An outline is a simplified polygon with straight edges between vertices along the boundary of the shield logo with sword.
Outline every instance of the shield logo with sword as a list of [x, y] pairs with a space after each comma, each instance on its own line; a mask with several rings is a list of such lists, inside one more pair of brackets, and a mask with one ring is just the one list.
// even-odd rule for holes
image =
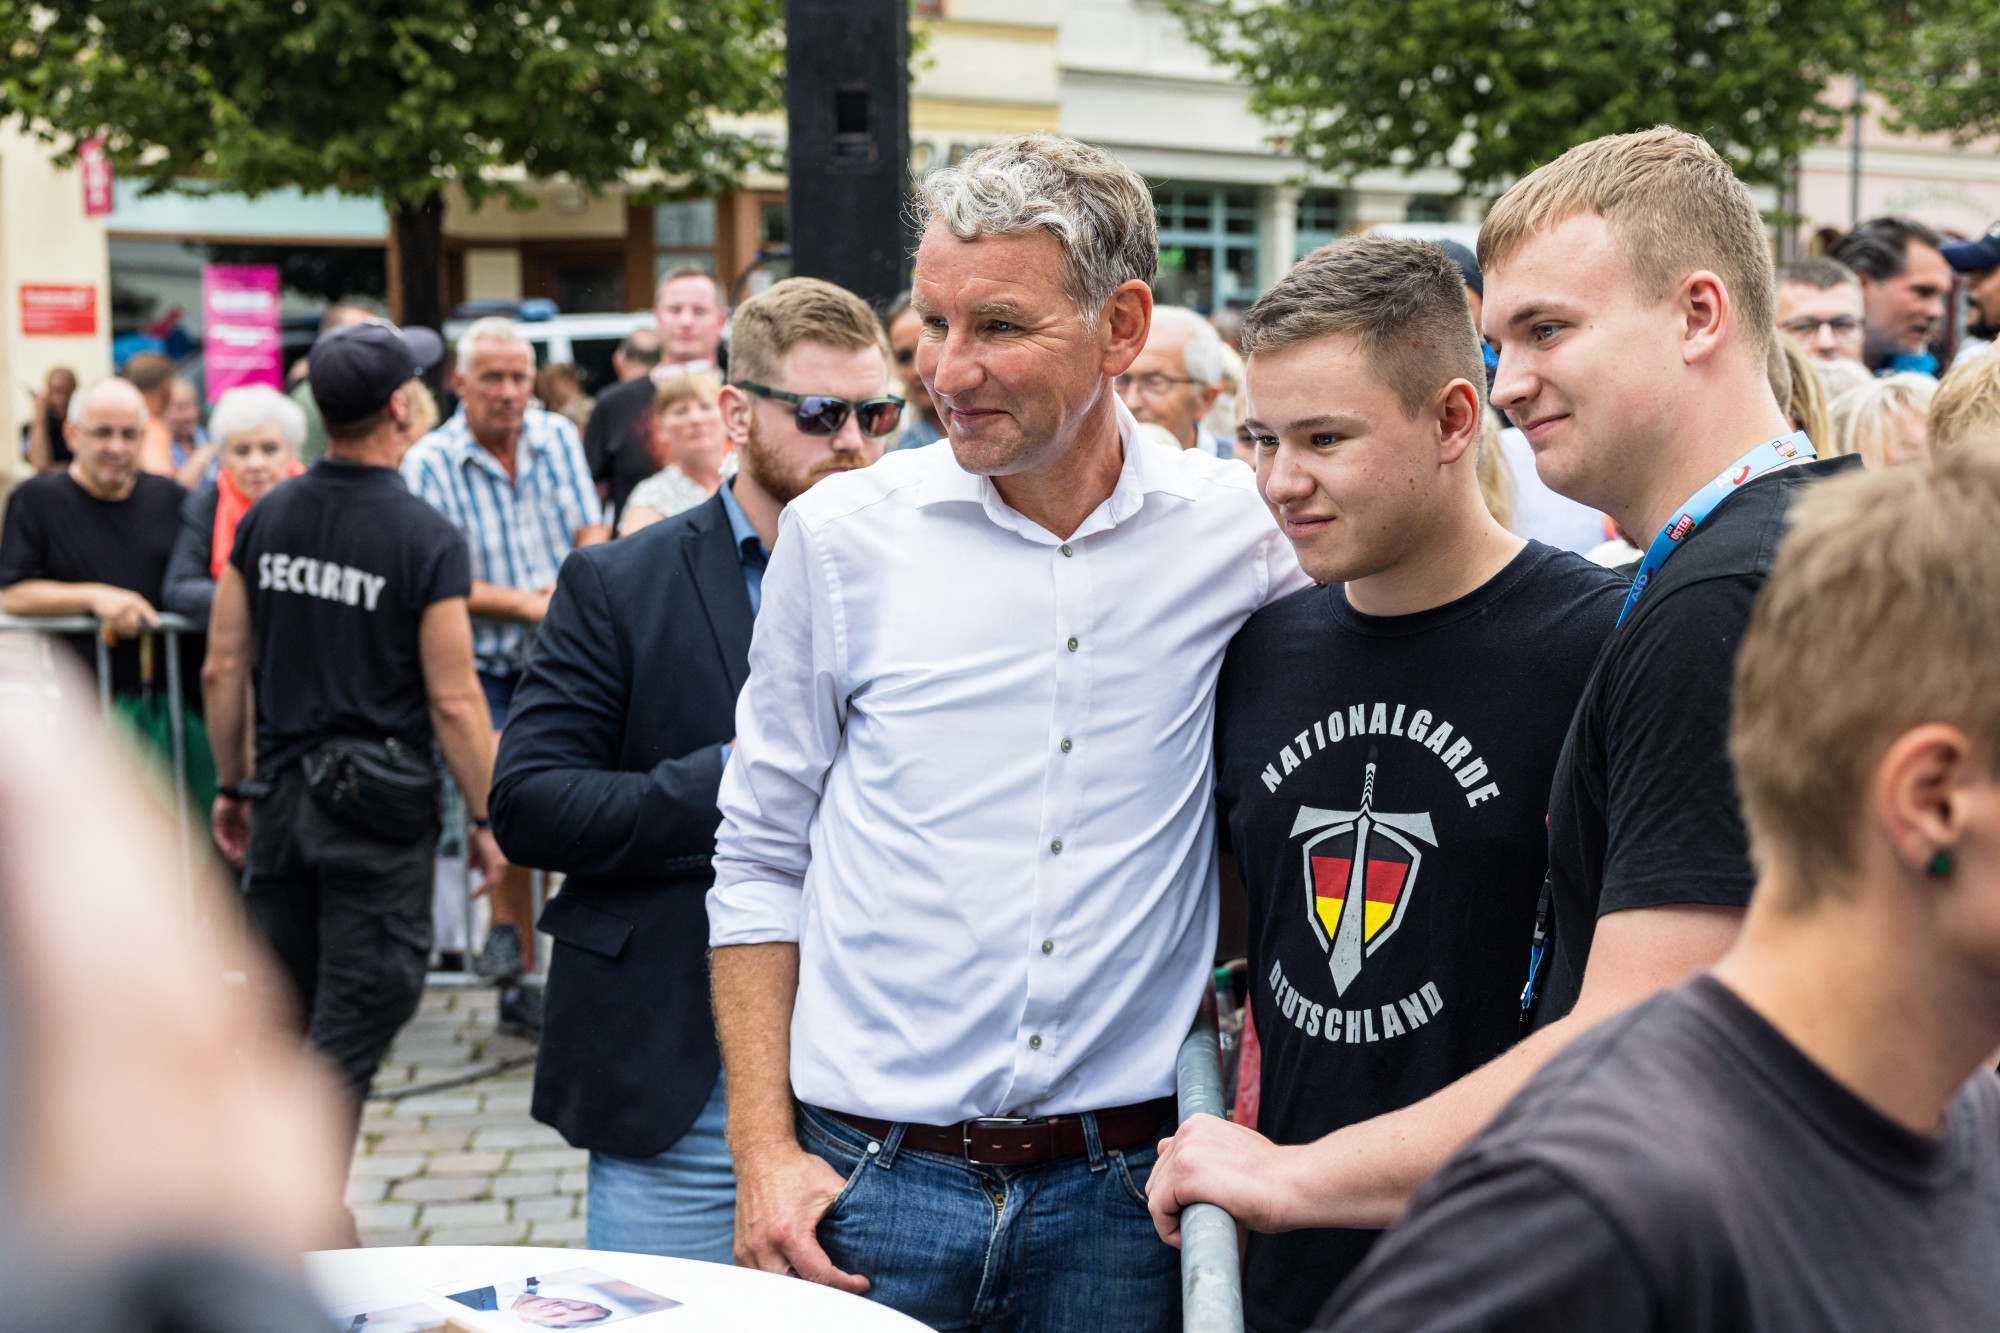
[[1338, 992], [1343, 994], [1361, 970], [1365, 956], [1372, 955], [1401, 924], [1423, 858], [1418, 841], [1435, 848], [1437, 844], [1429, 813], [1403, 814], [1376, 812], [1372, 807], [1376, 764], [1367, 764], [1359, 810], [1339, 811], [1300, 807], [1290, 837], [1314, 832], [1302, 848], [1308, 917], [1321, 944], [1329, 953], [1329, 970]]

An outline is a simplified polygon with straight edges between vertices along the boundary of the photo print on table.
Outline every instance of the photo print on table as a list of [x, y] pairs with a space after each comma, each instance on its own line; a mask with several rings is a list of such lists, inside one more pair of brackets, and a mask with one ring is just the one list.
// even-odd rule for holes
[[425, 1304], [415, 1303], [380, 1309], [370, 1308], [379, 1302], [369, 1301], [331, 1308], [327, 1313], [334, 1327], [344, 1333], [446, 1333], [447, 1319], [443, 1313]]
[[484, 1327], [518, 1333], [540, 1330], [595, 1328], [635, 1316], [673, 1309], [682, 1303], [590, 1268], [574, 1268], [534, 1275], [503, 1278], [488, 1284], [470, 1287], [457, 1283], [431, 1289], [456, 1303], [488, 1317], [479, 1321]]

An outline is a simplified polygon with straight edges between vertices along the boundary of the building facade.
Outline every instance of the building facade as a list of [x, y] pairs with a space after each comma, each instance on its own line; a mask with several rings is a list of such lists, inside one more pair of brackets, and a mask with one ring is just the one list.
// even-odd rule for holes
[[[1469, 235], [1486, 201], [1460, 198], [1450, 171], [1364, 173], [1352, 182], [1318, 178], [1272, 145], [1269, 128], [1249, 112], [1247, 91], [1192, 44], [1162, 0], [916, 0], [910, 114], [911, 172], [920, 175], [1006, 135], [1048, 129], [1106, 146], [1152, 183], [1161, 230], [1160, 299], [1207, 310], [1247, 304], [1303, 254], [1339, 235], [1387, 224]], [[44, 147], [0, 130], [0, 268], [13, 307], [0, 341], [19, 389], [54, 364], [71, 364], [88, 378], [111, 364], [111, 340], [177, 324], [198, 340], [200, 267], [207, 262], [280, 262], [289, 349], [336, 295], [386, 298], [393, 288], [389, 214], [378, 201], [282, 192], [257, 197], [143, 195], [122, 185], [109, 218], [84, 218], [77, 173], [53, 170]], [[739, 299], [784, 273], [789, 232], [783, 176], [763, 173], [722, 198], [653, 203], [639, 182], [595, 195], [565, 181], [524, 181], [529, 208], [495, 198], [476, 208], [456, 189], [447, 194], [443, 285], [448, 307], [466, 301], [548, 298], [567, 314], [645, 309], [658, 274], [687, 263], [714, 271]], [[2000, 216], [2000, 157], [1991, 144], [1961, 151], [1942, 139], [1889, 134], [1871, 105], [1860, 130], [1858, 216], [1903, 213], [1960, 235], [1975, 235]], [[1758, 193], [1775, 218], [1774, 239], [1781, 256], [1803, 252], [1823, 229], [1845, 229], [1857, 214], [1852, 134], [1806, 152], [1792, 188]], [[94, 288], [94, 333], [28, 333], [22, 286]], [[785, 136], [782, 114], [729, 122], [776, 148]], [[0, 421], [17, 431], [28, 395], [16, 391]]]
[[[67, 367], [85, 384], [110, 373], [111, 280], [103, 219], [87, 215], [81, 172], [54, 168], [46, 146], [24, 135], [10, 122], [0, 125], [0, 289], [8, 306], [0, 325], [0, 361], [8, 385], [0, 399], [0, 439], [19, 442], [32, 410], [32, 399], [53, 367]], [[23, 467], [18, 448], [0, 448], [0, 491], [10, 486]]]

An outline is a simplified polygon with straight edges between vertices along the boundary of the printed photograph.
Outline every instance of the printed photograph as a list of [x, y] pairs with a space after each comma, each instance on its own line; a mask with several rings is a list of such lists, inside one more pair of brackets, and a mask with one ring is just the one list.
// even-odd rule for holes
[[432, 1290], [469, 1309], [498, 1316], [489, 1326], [510, 1324], [523, 1329], [566, 1329], [601, 1326], [627, 1318], [676, 1308], [682, 1303], [589, 1268], [578, 1268], [522, 1277], [510, 1277], [468, 1288], [455, 1283]]

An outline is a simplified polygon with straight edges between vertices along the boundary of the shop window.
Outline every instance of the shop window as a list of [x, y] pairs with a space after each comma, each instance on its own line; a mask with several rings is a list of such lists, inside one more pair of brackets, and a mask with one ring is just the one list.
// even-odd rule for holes
[[1296, 212], [1294, 259], [1301, 259], [1321, 246], [1341, 237], [1345, 231], [1345, 197], [1342, 192], [1333, 190], [1307, 190], [1300, 195]]
[[716, 207], [712, 200], [694, 200], [657, 205], [654, 210], [654, 243], [656, 248], [667, 250], [712, 249], [715, 243], [716, 227]]
[[1448, 206], [1445, 197], [1437, 195], [1421, 194], [1412, 196], [1407, 207], [1406, 220], [1415, 223], [1441, 223], [1448, 220]]
[[1227, 305], [1245, 305], [1257, 295], [1260, 220], [1256, 192], [1249, 188], [1197, 185], [1163, 185], [1153, 191], [1160, 236], [1160, 260], [1154, 295], [1161, 304], [1185, 305], [1205, 313]]

